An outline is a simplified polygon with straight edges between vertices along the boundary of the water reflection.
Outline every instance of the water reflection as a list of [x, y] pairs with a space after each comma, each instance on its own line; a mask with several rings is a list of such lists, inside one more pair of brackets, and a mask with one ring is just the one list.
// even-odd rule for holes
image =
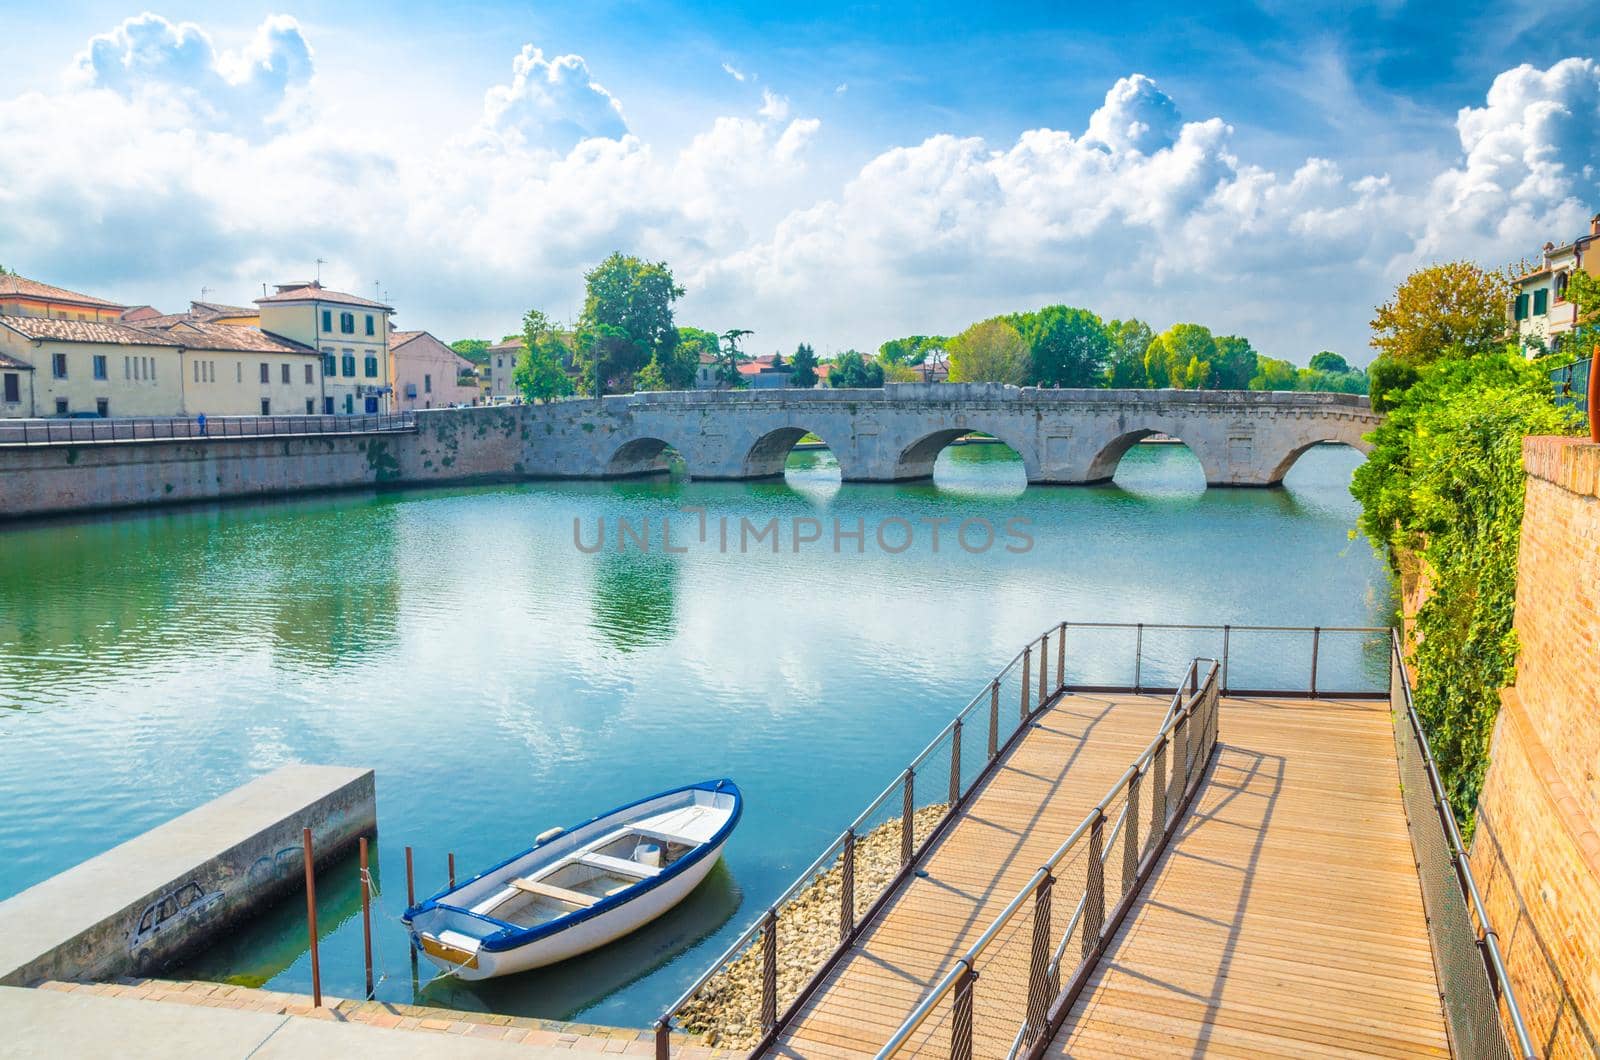
[[[659, 551], [661, 537], [657, 536], [648, 542], [653, 551], [645, 553], [635, 550], [618, 553], [609, 543], [598, 557], [594, 576], [591, 626], [613, 648], [625, 653], [670, 640], [675, 633], [678, 567], [675, 557]], [[614, 523], [606, 530], [613, 535], [617, 532]], [[656, 523], [651, 529], [659, 535], [660, 523]]]

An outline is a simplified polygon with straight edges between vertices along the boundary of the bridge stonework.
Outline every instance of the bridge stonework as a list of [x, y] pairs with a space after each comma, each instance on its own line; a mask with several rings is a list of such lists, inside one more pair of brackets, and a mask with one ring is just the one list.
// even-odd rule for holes
[[891, 384], [876, 390], [713, 391], [646, 393], [528, 407], [526, 468], [532, 473], [576, 477], [617, 477], [662, 471], [667, 445], [681, 454], [691, 478], [745, 479], [781, 476], [789, 450], [808, 432], [828, 444], [846, 481], [899, 481], [929, 478], [940, 450], [971, 431], [993, 435], [1021, 456], [1029, 483], [1080, 484], [1110, 481], [1122, 456], [1141, 439], [1160, 433], [1183, 441], [1197, 458], [1211, 486], [1277, 486], [1301, 453], [1320, 442], [1342, 443], [1367, 452], [1363, 436], [1382, 421], [1362, 396], [1312, 393], [1146, 390], [1050, 390], [989, 384]]

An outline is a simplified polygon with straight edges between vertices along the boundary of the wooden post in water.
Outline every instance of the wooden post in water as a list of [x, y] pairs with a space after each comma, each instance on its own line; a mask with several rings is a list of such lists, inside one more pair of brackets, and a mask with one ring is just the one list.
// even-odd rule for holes
[[321, 1007], [320, 971], [316, 911], [314, 854], [311, 828], [307, 827], [303, 829], [303, 843], [305, 870], [308, 933], [311, 963], [314, 1007]]
[[372, 1000], [374, 993], [371, 925], [370, 920], [370, 895], [368, 841], [363, 835], [359, 840], [359, 860], [364, 958], [366, 998]]
[[414, 886], [413, 847], [407, 846], [405, 850], [406, 881], [407, 891], [407, 907], [409, 908], [415, 905]]
[[453, 889], [456, 883], [455, 860], [453, 852], [448, 853], [448, 877], [449, 887]]

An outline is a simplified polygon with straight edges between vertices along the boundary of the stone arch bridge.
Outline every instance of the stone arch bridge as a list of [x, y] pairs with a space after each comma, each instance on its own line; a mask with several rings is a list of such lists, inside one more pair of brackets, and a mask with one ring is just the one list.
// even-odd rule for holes
[[1364, 435], [1382, 422], [1365, 397], [1318, 393], [1020, 388], [996, 384], [908, 384], [869, 390], [710, 391], [645, 393], [526, 407], [525, 466], [528, 473], [587, 478], [641, 475], [664, 470], [667, 448], [678, 451], [693, 478], [750, 479], [781, 476], [788, 453], [806, 433], [814, 434], [830, 447], [846, 481], [904, 481], [930, 477], [939, 451], [972, 431], [992, 435], [1021, 456], [1029, 484], [1085, 484], [1109, 481], [1123, 455], [1140, 440], [1158, 433], [1181, 440], [1197, 457], [1209, 486], [1277, 486], [1300, 455], [1317, 443], [1343, 443], [1366, 453]]

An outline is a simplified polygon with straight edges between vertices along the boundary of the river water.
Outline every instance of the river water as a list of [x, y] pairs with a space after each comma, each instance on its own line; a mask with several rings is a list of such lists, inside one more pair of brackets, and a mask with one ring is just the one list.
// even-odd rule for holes
[[[646, 1025], [851, 819], [1027, 639], [1059, 620], [1287, 625], [1387, 625], [1395, 607], [1386, 571], [1365, 540], [1348, 536], [1357, 511], [1346, 486], [1359, 455], [1335, 446], [1307, 452], [1282, 490], [1206, 490], [1196, 460], [1181, 446], [1137, 445], [1108, 487], [1025, 488], [1020, 461], [1002, 446], [947, 449], [931, 485], [842, 485], [827, 453], [795, 453], [782, 483], [539, 483], [189, 507], [19, 526], [0, 532], [0, 894], [3, 898], [286, 762], [375, 766], [379, 804], [377, 957], [383, 998], [635, 1026]], [[726, 775], [741, 784], [748, 807], [723, 864], [683, 906], [626, 941], [555, 968], [485, 984], [414, 983], [402, 930], [405, 845], [416, 848], [419, 896], [443, 886], [449, 852], [463, 877], [528, 845], [536, 834], [666, 787]], [[302, 906], [292, 899], [177, 973], [310, 992]], [[346, 862], [319, 882], [323, 990], [341, 997], [362, 993], [361, 937], [355, 868]], [[1233, 686], [1302, 687], [1307, 675], [1306, 635], [1235, 636]], [[1122, 683], [1133, 670], [1133, 633], [1085, 633], [1068, 644], [1085, 679]], [[1322, 688], [1382, 683], [1388, 662], [1381, 643], [1338, 646], [1323, 638]], [[1146, 682], [1171, 676], [1214, 642], [1148, 632], [1140, 662]], [[758, 531], [776, 518], [779, 543], [737, 544], [741, 518]], [[619, 518], [651, 545], [615, 550]], [[604, 519], [607, 548], [590, 555], [597, 534]], [[661, 551], [663, 521], [677, 550]]]

